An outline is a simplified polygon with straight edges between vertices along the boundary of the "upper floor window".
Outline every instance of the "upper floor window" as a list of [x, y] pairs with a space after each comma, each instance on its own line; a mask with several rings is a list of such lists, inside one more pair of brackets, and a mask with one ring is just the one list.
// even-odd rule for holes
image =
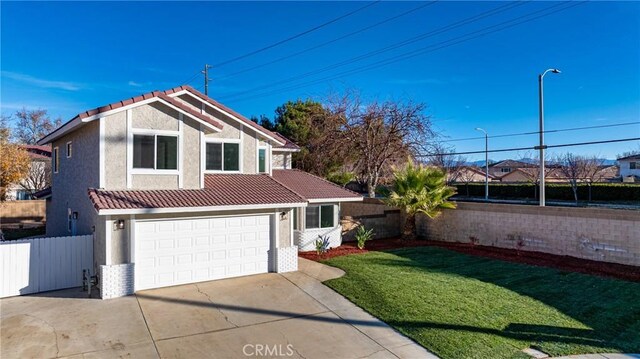
[[71, 158], [72, 156], [72, 143], [71, 141], [66, 143], [66, 156], [67, 158]]
[[224, 143], [206, 143], [206, 158], [205, 162], [206, 166], [206, 170], [217, 171], [240, 171], [240, 143]]
[[258, 153], [258, 172], [261, 173], [265, 173], [266, 171], [266, 149], [264, 148], [259, 148]]
[[176, 170], [178, 163], [178, 136], [154, 135], [133, 135], [133, 168], [138, 169]]
[[501, 172], [503, 173], [507, 173], [511, 172], [511, 168], [501, 168]]
[[53, 148], [52, 157], [52, 161], [53, 171], [54, 173], [58, 173], [59, 169], [59, 162], [58, 147], [54, 147], [56, 148]]
[[629, 169], [640, 169], [640, 162], [630, 162], [629, 167]]

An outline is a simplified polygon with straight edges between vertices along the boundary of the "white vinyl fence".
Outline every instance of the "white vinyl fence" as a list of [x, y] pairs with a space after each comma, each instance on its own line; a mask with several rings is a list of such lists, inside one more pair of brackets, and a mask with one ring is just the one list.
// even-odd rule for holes
[[93, 235], [88, 235], [78, 236], [39, 238], [0, 242], [0, 298], [74, 287], [82, 286], [82, 269], [93, 269]]

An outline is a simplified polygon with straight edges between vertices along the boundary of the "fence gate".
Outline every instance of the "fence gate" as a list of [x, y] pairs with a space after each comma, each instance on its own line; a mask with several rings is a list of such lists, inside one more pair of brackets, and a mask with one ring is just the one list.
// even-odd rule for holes
[[82, 286], [82, 269], [93, 269], [93, 235], [88, 235], [79, 236], [36, 238], [21, 240], [0, 242], [0, 298]]

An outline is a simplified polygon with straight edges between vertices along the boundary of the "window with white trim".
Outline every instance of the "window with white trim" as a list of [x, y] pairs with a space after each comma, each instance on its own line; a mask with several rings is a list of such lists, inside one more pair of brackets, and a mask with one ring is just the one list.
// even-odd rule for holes
[[267, 172], [266, 161], [266, 148], [259, 148], [258, 151], [258, 172], [261, 173], [265, 173]]
[[507, 173], [511, 172], [511, 168], [501, 168], [501, 172], [503, 173]]
[[206, 157], [205, 162], [207, 171], [240, 171], [240, 143], [215, 142], [211, 142], [206, 144]]
[[178, 136], [162, 135], [151, 135], [133, 134], [133, 169], [178, 170]]
[[629, 165], [629, 169], [640, 169], [640, 162], [630, 162]]
[[66, 156], [67, 158], [71, 158], [72, 156], [72, 142], [70, 141], [66, 143]]
[[320, 228], [326, 228], [335, 227], [334, 209], [335, 205], [320, 205], [316, 206], [310, 206], [306, 207], [305, 227], [309, 229]]

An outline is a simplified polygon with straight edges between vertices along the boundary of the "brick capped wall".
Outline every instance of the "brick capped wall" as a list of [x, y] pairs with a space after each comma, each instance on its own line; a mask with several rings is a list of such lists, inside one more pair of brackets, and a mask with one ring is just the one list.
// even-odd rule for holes
[[430, 219], [420, 215], [417, 220], [418, 235], [433, 240], [452, 242], [469, 242], [474, 241], [482, 245], [542, 252], [608, 262], [640, 266], [640, 210], [620, 210], [596, 208], [545, 207], [504, 204], [472, 203], [460, 202], [456, 210], [446, 210], [436, 219]]
[[341, 215], [342, 235], [344, 241], [350, 241], [355, 240], [354, 236], [355, 230], [359, 225], [364, 225], [366, 229], [374, 228], [374, 238], [388, 238], [400, 236], [401, 230], [401, 214], [400, 210], [385, 205], [378, 199], [370, 198], [366, 198], [361, 202], [346, 202], [341, 204]]

